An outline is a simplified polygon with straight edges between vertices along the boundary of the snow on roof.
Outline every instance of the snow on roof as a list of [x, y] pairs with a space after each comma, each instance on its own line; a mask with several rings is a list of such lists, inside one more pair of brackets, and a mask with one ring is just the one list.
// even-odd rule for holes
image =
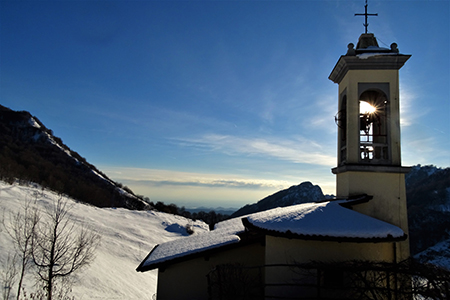
[[179, 258], [228, 245], [240, 242], [240, 238], [237, 234], [244, 232], [245, 228], [242, 222], [242, 216], [217, 223], [214, 230], [209, 232], [183, 238], [182, 238], [157, 245], [138, 268], [138, 270], [146, 270], [154, 267], [161, 263], [174, 259]]
[[[393, 43], [390, 48], [379, 47], [378, 45], [373, 45], [367, 47], [357, 48], [355, 52], [359, 54], [355, 55], [360, 59], [365, 59], [376, 56], [385, 55], [399, 55], [399, 52], [397, 48], [397, 44]], [[376, 41], [374, 42], [377, 44]]]
[[362, 239], [385, 238], [400, 238], [404, 236], [403, 230], [398, 227], [352, 210], [344, 207], [340, 205], [349, 201], [329, 201], [320, 203], [308, 203], [269, 210], [261, 213], [250, 215], [247, 219], [249, 223], [258, 228], [281, 233], [290, 233], [305, 236], [319, 236], [339, 238], [358, 238]]
[[357, 54], [356, 56], [360, 59], [367, 59], [371, 57], [378, 56], [380, 56], [385, 55], [383, 56], [390, 55], [398, 55], [398, 53], [383, 53], [371, 52], [367, 52], [365, 53]]
[[138, 268], [139, 269], [144, 268], [177, 258], [220, 247], [231, 244], [238, 243], [240, 240], [239, 236], [222, 231], [212, 231], [212, 232], [195, 235], [178, 239], [157, 245]]
[[245, 231], [245, 228], [242, 222], [242, 218], [246, 216], [240, 216], [235, 218], [234, 218], [219, 222], [219, 223], [215, 224], [214, 229], [214, 231], [219, 231], [226, 232], [232, 234], [238, 234]]
[[404, 232], [400, 228], [344, 207], [340, 204], [348, 204], [352, 201], [341, 200], [318, 203], [307, 203], [264, 211], [224, 221], [217, 223], [213, 231], [178, 239], [157, 245], [136, 270], [144, 271], [156, 268], [162, 263], [228, 245], [239, 243], [241, 239], [238, 235], [246, 230], [242, 220], [245, 219], [254, 227], [272, 232], [296, 234], [303, 237], [312, 236], [324, 237], [323, 241], [329, 238], [356, 239], [369, 240], [373, 239], [400, 238], [404, 236]]

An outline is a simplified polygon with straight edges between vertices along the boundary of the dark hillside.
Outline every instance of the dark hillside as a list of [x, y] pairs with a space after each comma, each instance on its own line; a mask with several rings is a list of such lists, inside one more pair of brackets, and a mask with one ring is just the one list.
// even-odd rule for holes
[[53, 132], [47, 128], [35, 117], [28, 112], [24, 111], [17, 112], [0, 105], [0, 179], [12, 182], [17, 179], [34, 182], [61, 193], [66, 194], [80, 201], [100, 207], [123, 207], [131, 209], [144, 209], [149, 208], [148, 204], [137, 197], [129, 190], [114, 182], [90, 164], [85, 159], [65, 145], [60, 138], [53, 136]]
[[423, 166], [417, 165], [412, 168], [411, 172], [406, 175], [406, 189], [408, 205], [408, 213], [409, 227], [411, 246], [411, 253], [416, 254], [446, 239], [450, 239], [450, 168], [438, 168], [434, 166]]

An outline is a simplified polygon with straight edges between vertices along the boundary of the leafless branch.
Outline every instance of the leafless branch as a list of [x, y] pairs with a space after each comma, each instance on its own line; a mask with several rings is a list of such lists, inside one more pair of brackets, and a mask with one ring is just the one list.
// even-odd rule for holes
[[11, 238], [13, 240], [15, 251], [14, 257], [19, 265], [19, 274], [17, 291], [16, 295], [16, 299], [19, 299], [22, 289], [23, 280], [30, 265], [31, 259], [31, 253], [32, 239], [36, 226], [38, 223], [40, 218], [39, 213], [33, 205], [33, 201], [27, 200], [23, 203], [22, 210], [16, 213], [12, 213], [2, 219], [2, 222], [7, 233]]
[[93, 258], [100, 239], [99, 235], [85, 226], [77, 226], [70, 218], [69, 212], [72, 207], [61, 196], [51, 208], [45, 211], [45, 217], [37, 226], [32, 239], [32, 254], [33, 260], [38, 268], [38, 276], [43, 283], [46, 291], [48, 300], [52, 299], [53, 290], [56, 280], [68, 276], [82, 268], [89, 265]]

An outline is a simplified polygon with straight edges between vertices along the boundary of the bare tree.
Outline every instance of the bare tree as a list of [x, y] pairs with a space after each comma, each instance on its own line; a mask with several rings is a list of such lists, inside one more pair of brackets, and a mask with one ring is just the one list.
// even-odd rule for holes
[[9, 299], [11, 291], [14, 285], [15, 279], [17, 275], [18, 271], [16, 265], [17, 255], [15, 254], [11, 256], [11, 254], [8, 254], [8, 257], [6, 263], [6, 267], [3, 271], [1, 281], [2, 279], [2, 285], [3, 289], [2, 294], [2, 299], [7, 300]]
[[51, 208], [45, 210], [40, 221], [35, 228], [32, 240], [32, 257], [34, 262], [38, 269], [38, 278], [43, 285], [48, 298], [46, 299], [51, 300], [57, 281], [61, 286], [68, 276], [82, 268], [89, 265], [94, 257], [95, 252], [100, 240], [100, 236], [96, 233], [83, 226], [76, 226], [68, 213], [71, 208], [65, 200], [60, 197]]
[[[6, 218], [1, 219], [7, 233], [13, 240], [15, 251], [13, 258], [9, 259], [8, 263], [14, 265], [14, 270], [19, 264], [18, 276], [18, 284], [16, 296], [19, 300], [22, 289], [23, 280], [32, 260], [31, 253], [32, 239], [36, 226], [39, 221], [39, 215], [37, 211], [33, 206], [31, 200], [27, 200], [23, 205], [22, 210], [16, 213], [11, 213], [9, 216], [9, 224], [4, 223]], [[11, 289], [14, 284], [14, 279], [18, 272], [16, 271], [14, 278], [9, 278], [9, 288]], [[13, 266], [8, 265], [8, 270], [10, 270]], [[12, 275], [13, 273], [10, 272], [6, 274]], [[6, 276], [3, 280], [7, 280]]]

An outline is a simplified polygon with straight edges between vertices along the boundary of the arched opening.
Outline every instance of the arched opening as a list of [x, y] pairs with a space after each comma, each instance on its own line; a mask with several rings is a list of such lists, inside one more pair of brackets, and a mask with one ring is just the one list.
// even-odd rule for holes
[[360, 138], [360, 161], [368, 163], [387, 163], [390, 159], [388, 137], [387, 119], [388, 111], [388, 100], [385, 94], [378, 90], [367, 90], [361, 94], [359, 104], [360, 128], [359, 126]]
[[339, 165], [341, 165], [345, 163], [347, 159], [347, 97], [348, 96], [344, 95], [341, 100], [340, 108], [335, 118], [336, 124], [338, 125], [339, 139], [339, 146], [340, 150], [339, 157]]

